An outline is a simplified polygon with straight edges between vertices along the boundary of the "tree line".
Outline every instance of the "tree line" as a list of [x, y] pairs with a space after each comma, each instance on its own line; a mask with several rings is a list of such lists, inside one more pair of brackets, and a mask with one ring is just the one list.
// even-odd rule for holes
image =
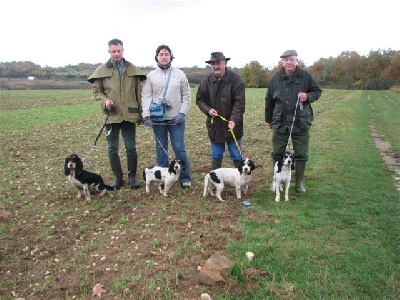
[[[400, 84], [400, 51], [388, 49], [380, 49], [376, 50], [371, 50], [367, 55], [363, 56], [354, 51], [344, 51], [338, 57], [321, 58], [312, 65], [307, 67], [300, 59], [299, 66], [308, 70], [316, 79], [322, 87], [329, 88], [352, 89], [364, 89], [377, 90], [388, 89], [392, 86]], [[17, 61], [12, 62], [0, 62], [0, 78], [23, 78], [34, 77], [38, 79], [67, 80], [86, 80], [89, 76], [101, 63], [95, 64], [81, 63], [77, 65], [70, 65], [55, 68], [47, 66], [42, 68], [41, 66], [29, 61]], [[266, 68], [257, 61], [251, 61], [242, 68], [231, 68], [231, 70], [240, 74], [245, 83], [246, 87], [260, 88], [264, 88], [268, 87], [271, 76], [282, 67], [281, 62], [271, 69]], [[182, 68], [192, 85], [197, 85], [203, 77], [211, 71], [209, 65], [205, 68], [201, 68], [194, 66], [190, 68]], [[149, 71], [153, 69], [153, 66], [140, 67]]]
[[[316, 79], [321, 86], [328, 88], [353, 89], [361, 89], [376, 90], [389, 89], [391, 86], [400, 84], [400, 51], [388, 49], [389, 50], [380, 50], [370, 51], [368, 55], [362, 56], [354, 51], [348, 51], [342, 52], [338, 57], [321, 58], [309, 67], [305, 67], [303, 62], [299, 60], [299, 65], [309, 71]], [[282, 67], [280, 61], [277, 66], [270, 70], [263, 67], [256, 61], [250, 61], [241, 71], [241, 75], [247, 87], [267, 87], [271, 77], [274, 73]]]

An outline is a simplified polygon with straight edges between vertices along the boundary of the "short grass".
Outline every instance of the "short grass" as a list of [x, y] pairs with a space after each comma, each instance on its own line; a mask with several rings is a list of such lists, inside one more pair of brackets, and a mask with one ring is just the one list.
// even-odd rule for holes
[[[256, 164], [250, 193], [247, 198], [253, 206], [247, 207], [236, 201], [234, 191], [226, 191], [227, 203], [218, 203], [213, 198], [202, 198], [202, 180], [209, 167], [209, 149], [203, 116], [194, 103], [187, 119], [187, 148], [192, 165], [193, 186], [190, 191], [175, 188], [166, 200], [154, 191], [150, 196], [143, 195], [143, 188], [137, 191], [124, 188], [101, 199], [94, 197], [91, 203], [75, 198], [75, 191], [65, 182], [62, 167], [65, 156], [74, 151], [85, 156], [92, 148], [94, 140], [103, 123], [98, 104], [92, 99], [91, 90], [13, 91], [0, 91], [0, 132], [1, 146], [0, 217], [0, 299], [88, 299], [95, 283], [103, 283], [108, 298], [125, 299], [198, 299], [202, 292], [207, 292], [215, 299], [400, 299], [399, 245], [399, 194], [394, 185], [393, 172], [386, 167], [371, 137], [371, 121], [382, 138], [391, 144], [391, 151], [399, 157], [400, 142], [398, 132], [400, 95], [389, 91], [359, 91], [325, 90], [321, 99], [313, 105], [315, 115], [306, 180], [307, 194], [297, 194], [291, 189], [289, 202], [274, 203], [274, 196], [268, 189], [271, 180], [270, 131], [265, 124], [263, 117], [265, 89], [246, 89], [245, 136], [243, 140], [243, 154], [251, 155]], [[231, 280], [224, 285], [210, 287], [198, 285], [196, 274], [198, 265], [215, 252], [222, 252], [236, 263], [231, 272]], [[154, 142], [151, 131], [142, 125], [138, 130], [139, 170], [155, 163]], [[103, 135], [87, 161], [88, 168], [102, 174], [106, 181], [112, 180], [107, 159], [105, 142]], [[246, 251], [255, 252], [255, 259], [249, 263], [244, 256]], [[231, 165], [227, 158], [223, 164]]]

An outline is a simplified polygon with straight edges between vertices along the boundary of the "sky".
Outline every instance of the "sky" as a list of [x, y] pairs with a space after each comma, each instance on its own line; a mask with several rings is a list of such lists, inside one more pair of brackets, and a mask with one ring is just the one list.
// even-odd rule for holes
[[241, 68], [252, 61], [257, 61], [266, 68], [272, 68], [278, 64], [281, 53], [288, 49], [294, 49], [299, 53], [298, 58], [308, 66], [321, 58], [337, 57], [344, 51], [355, 51], [362, 55], [368, 55], [371, 50], [387, 49], [400, 50], [398, 11], [393, 0], [368, 1], [360, 0], [279, 0], [204, 0], [152, 1], [120, 0], [14, 0], [1, 2], [0, 7], [2, 14], [0, 21], [1, 34], [0, 45], [0, 62], [29, 61], [42, 66], [59, 67], [84, 63], [105, 63], [109, 58], [107, 42], [116, 37], [124, 42], [124, 57], [139, 67], [155, 66], [154, 56], [157, 45], [166, 44], [171, 48], [175, 59], [172, 64], [177, 67], [205, 67], [213, 51], [219, 51], [231, 59], [228, 66]]

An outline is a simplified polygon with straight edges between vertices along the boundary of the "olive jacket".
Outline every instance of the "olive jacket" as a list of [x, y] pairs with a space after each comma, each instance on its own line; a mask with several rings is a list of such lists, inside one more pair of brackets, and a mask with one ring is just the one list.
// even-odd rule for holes
[[[310, 73], [297, 66], [293, 75], [289, 77], [285, 73], [283, 68], [272, 75], [265, 99], [265, 122], [271, 124], [274, 130], [282, 133], [289, 132], [293, 125], [292, 133], [301, 132], [307, 130], [311, 127], [314, 118], [311, 103], [319, 99], [321, 95], [322, 90]], [[307, 101], [297, 103], [298, 95], [301, 91], [307, 93]], [[293, 123], [293, 121], [296, 111], [296, 117]]]
[[[222, 80], [218, 80], [214, 73], [212, 73], [205, 77], [201, 82], [196, 95], [196, 103], [200, 110], [207, 116], [206, 121], [206, 126], [211, 142], [226, 142], [233, 141], [234, 137], [228, 127], [227, 121], [235, 121], [235, 127], [233, 131], [236, 139], [241, 139], [243, 135], [243, 115], [245, 112], [245, 87], [244, 83], [239, 75], [226, 68], [226, 72]], [[212, 108], [217, 110], [219, 115], [225, 119], [225, 121], [219, 117], [211, 118], [208, 112]]]
[[87, 80], [92, 84], [93, 92], [95, 100], [99, 101], [106, 120], [107, 115], [104, 110], [106, 98], [112, 100], [116, 111], [110, 113], [106, 123], [119, 123], [123, 121], [136, 122], [141, 122], [141, 82], [146, 79], [145, 73], [137, 67], [124, 59], [124, 67], [121, 77], [119, 76], [118, 69], [113, 66], [111, 59], [99, 66]]

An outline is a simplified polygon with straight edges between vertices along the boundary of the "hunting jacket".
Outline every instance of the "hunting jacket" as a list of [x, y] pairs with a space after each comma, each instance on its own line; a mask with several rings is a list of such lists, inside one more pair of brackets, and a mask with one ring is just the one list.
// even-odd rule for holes
[[87, 80], [92, 83], [93, 93], [96, 101], [100, 101], [101, 107], [104, 114], [104, 118], [106, 119], [106, 114], [104, 110], [106, 98], [112, 100], [116, 109], [108, 118], [107, 123], [119, 123], [123, 121], [135, 122], [140, 122], [141, 118], [141, 81], [146, 79], [145, 73], [128, 61], [124, 60], [124, 67], [121, 76], [120, 76], [117, 68], [112, 64], [111, 59], [99, 66]]
[[[196, 97], [196, 103], [200, 110], [207, 116], [206, 125], [211, 142], [226, 142], [233, 141], [234, 137], [228, 127], [227, 121], [235, 121], [235, 127], [233, 130], [236, 140], [242, 138], [243, 134], [243, 115], [245, 111], [245, 86], [240, 76], [226, 68], [226, 72], [222, 80], [218, 80], [214, 73], [211, 73], [202, 80], [198, 89]], [[208, 112], [213, 107], [224, 120], [219, 117], [211, 118]]]
[[[307, 130], [311, 127], [313, 119], [313, 110], [310, 104], [320, 98], [322, 90], [310, 73], [297, 66], [293, 75], [289, 77], [285, 73], [283, 68], [272, 76], [265, 98], [265, 122], [271, 124], [274, 130], [282, 133], [289, 132], [293, 123], [293, 126], [292, 133], [300, 132]], [[296, 108], [299, 92], [307, 92], [307, 101], [299, 103]], [[293, 121], [296, 110], [296, 118]]]

